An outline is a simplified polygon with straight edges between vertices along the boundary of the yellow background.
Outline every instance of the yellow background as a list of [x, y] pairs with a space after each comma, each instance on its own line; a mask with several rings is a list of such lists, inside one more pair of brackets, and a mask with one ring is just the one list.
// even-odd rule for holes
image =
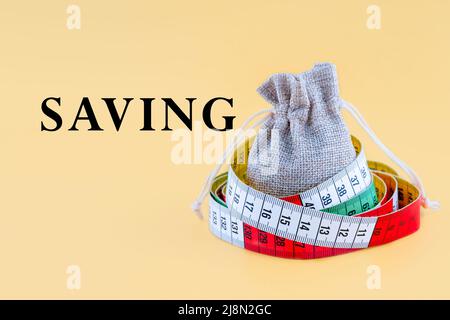
[[[450, 1], [163, 1], [78, 1], [81, 11], [81, 30], [67, 30], [67, 1], [3, 1], [0, 12], [0, 79], [1, 101], [0, 130], [0, 298], [362, 298], [450, 298], [449, 254], [450, 218], [448, 213], [450, 72]], [[249, 115], [267, 106], [254, 89], [273, 72], [300, 72], [321, 61], [333, 61], [338, 67], [342, 97], [357, 105], [380, 138], [419, 173], [431, 198], [442, 200], [440, 212], [423, 211], [422, 229], [412, 236], [382, 247], [315, 261], [297, 261], [273, 258], [239, 249], [217, 240], [209, 233], [206, 221], [200, 221], [189, 210], [212, 164], [176, 165], [171, 162], [170, 153], [174, 145], [168, 132], [142, 132], [142, 105], [136, 101], [131, 104], [120, 132], [116, 133], [100, 97], [155, 97], [153, 116], [155, 128], [161, 129], [164, 119], [162, 97], [171, 97], [184, 106], [184, 97], [198, 97], [194, 107], [194, 119], [201, 120], [202, 105], [213, 96], [234, 97], [234, 109], [225, 112], [236, 115], [235, 128]], [[90, 98], [104, 132], [88, 132], [82, 123], [79, 132], [68, 132], [83, 95]], [[53, 123], [41, 113], [41, 101], [50, 96], [61, 96], [64, 127], [58, 132], [40, 132], [41, 120]], [[386, 160], [351, 119], [346, 117], [349, 127], [365, 142], [368, 158]], [[67, 290], [66, 267], [79, 264], [81, 271], [81, 290]], [[381, 7], [381, 30], [369, 30], [366, 26], [368, 6], [373, 3]], [[367, 290], [367, 268], [370, 264], [381, 267], [382, 289]], [[183, 126], [176, 119], [173, 126]]]

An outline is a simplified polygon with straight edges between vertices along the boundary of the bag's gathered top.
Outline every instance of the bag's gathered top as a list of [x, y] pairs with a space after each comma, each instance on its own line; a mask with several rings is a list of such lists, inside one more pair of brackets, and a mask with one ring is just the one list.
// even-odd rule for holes
[[247, 173], [250, 185], [261, 191], [278, 197], [285, 196], [308, 190], [335, 175], [355, 159], [355, 151], [351, 141], [349, 132], [342, 118], [337, 76], [334, 64], [319, 64], [309, 71], [298, 74], [274, 74], [257, 91], [274, 107], [274, 113], [263, 125], [250, 151], [248, 169]]

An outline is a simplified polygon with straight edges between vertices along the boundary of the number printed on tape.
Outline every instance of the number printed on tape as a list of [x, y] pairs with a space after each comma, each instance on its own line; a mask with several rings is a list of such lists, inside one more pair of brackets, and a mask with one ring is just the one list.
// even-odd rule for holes
[[[353, 246], [353, 242], [355, 238], [359, 226], [360, 220], [358, 224], [354, 222], [355, 217], [348, 217], [344, 216], [342, 220], [341, 224], [339, 228], [338, 233], [335, 244], [335, 247], [340, 248], [350, 248]], [[361, 217], [356, 219], [361, 220]]]
[[244, 237], [243, 222], [232, 216], [231, 217], [231, 224], [232, 244], [233, 244], [242, 248], [244, 248]]
[[220, 225], [219, 224], [220, 210], [220, 206], [217, 202], [213, 201], [210, 200], [210, 219], [209, 217], [210, 224], [210, 228], [213, 233], [214, 234], [218, 237], [221, 237]]
[[306, 208], [303, 211], [298, 228], [297, 235], [295, 240], [299, 242], [303, 242], [311, 244], [314, 244], [319, 229], [322, 216], [320, 212], [313, 211]]
[[334, 216], [327, 215], [322, 218], [321, 223], [315, 244], [320, 246], [329, 247], [333, 246], [336, 240], [337, 236], [342, 220], [343, 216], [338, 215]]
[[277, 233], [278, 236], [286, 238], [295, 239], [300, 221], [302, 213], [302, 207], [296, 206], [290, 203], [286, 203], [283, 207], [280, 216]]
[[265, 201], [262, 208], [258, 224], [258, 228], [267, 232], [276, 233], [276, 231], [280, 217], [283, 205], [282, 201], [275, 198], [273, 202]]
[[228, 242], [232, 242], [231, 239], [232, 239], [231, 230], [231, 217], [230, 212], [226, 208], [222, 207], [220, 211], [220, 221], [219, 219], [220, 225], [221, 235], [222, 239], [223, 239]]
[[[360, 144], [356, 159], [343, 170], [331, 178], [315, 187], [299, 194], [280, 199], [254, 189], [245, 183], [243, 177], [247, 165], [238, 167], [236, 172], [232, 166], [229, 171], [216, 177], [211, 188], [209, 214], [209, 224], [211, 232], [218, 237], [236, 246], [271, 255], [294, 258], [313, 258], [334, 255], [385, 243], [405, 236], [419, 229], [421, 197], [420, 191], [412, 184], [396, 176], [395, 171], [383, 164], [372, 162], [370, 170]], [[380, 170], [384, 173], [373, 178], [371, 170]], [[389, 194], [388, 199], [382, 196]]]

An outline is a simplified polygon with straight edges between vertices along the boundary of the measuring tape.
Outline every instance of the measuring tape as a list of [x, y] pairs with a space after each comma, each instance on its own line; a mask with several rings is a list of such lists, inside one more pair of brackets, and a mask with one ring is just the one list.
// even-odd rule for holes
[[248, 185], [246, 174], [249, 150], [253, 139], [248, 139], [235, 150], [229, 172], [217, 176], [211, 186], [209, 206], [209, 223], [211, 232], [221, 239], [232, 244], [249, 250], [280, 257], [307, 259], [336, 255], [387, 243], [406, 236], [418, 230], [420, 223], [420, 208], [422, 197], [417, 187], [402, 178], [390, 167], [380, 162], [367, 161], [360, 141], [352, 136], [352, 142], [357, 154], [355, 160], [335, 176], [312, 189], [295, 195], [277, 198], [254, 189]]

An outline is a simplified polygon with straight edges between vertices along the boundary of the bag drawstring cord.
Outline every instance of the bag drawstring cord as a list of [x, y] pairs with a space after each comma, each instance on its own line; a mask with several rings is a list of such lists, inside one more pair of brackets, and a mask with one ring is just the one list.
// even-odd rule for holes
[[192, 210], [196, 213], [198, 217], [202, 219], [203, 215], [201, 211], [201, 206], [204, 200], [208, 194], [211, 187], [212, 182], [219, 172], [221, 168], [228, 158], [239, 144], [245, 136], [247, 132], [252, 130], [259, 126], [267, 120], [270, 115], [268, 115], [256, 123], [246, 130], [247, 126], [257, 117], [263, 114], [267, 113], [271, 113], [275, 110], [272, 108], [267, 108], [254, 113], [247, 119], [237, 131], [233, 138], [232, 143], [228, 146], [224, 152], [220, 161], [216, 166], [211, 172], [204, 183], [200, 193], [196, 200], [192, 203]]
[[[411, 178], [413, 184], [418, 187], [422, 195], [423, 199], [422, 207], [426, 208], [439, 209], [440, 205], [438, 201], [430, 200], [426, 195], [424, 187], [420, 179], [413, 169], [400, 159], [389, 149], [384, 145], [367, 123], [359, 112], [353, 105], [346, 101], [342, 100], [342, 108], [348, 111], [358, 123], [365, 131], [379, 148], [396, 164]], [[274, 108], [269, 108], [254, 113], [247, 119], [237, 131], [231, 143], [224, 152], [220, 161], [208, 176], [203, 186], [199, 195], [192, 205], [192, 210], [197, 214], [199, 218], [203, 218], [201, 210], [201, 206], [208, 193], [214, 179], [217, 175], [225, 162], [237, 146], [240, 143], [247, 132], [259, 126], [266, 121], [271, 116], [268, 115], [247, 129], [245, 128], [257, 117], [266, 113], [274, 113]]]
[[413, 184], [418, 187], [422, 195], [423, 199], [422, 207], [426, 208], [439, 209], [440, 205], [438, 201], [434, 201], [429, 199], [426, 195], [424, 187], [420, 179], [413, 169], [404, 162], [397, 157], [391, 150], [384, 145], [374, 132], [369, 126], [360, 113], [353, 105], [346, 101], [342, 100], [342, 107], [350, 113], [353, 117], [366, 132], [379, 148], [396, 164], [411, 178]]

